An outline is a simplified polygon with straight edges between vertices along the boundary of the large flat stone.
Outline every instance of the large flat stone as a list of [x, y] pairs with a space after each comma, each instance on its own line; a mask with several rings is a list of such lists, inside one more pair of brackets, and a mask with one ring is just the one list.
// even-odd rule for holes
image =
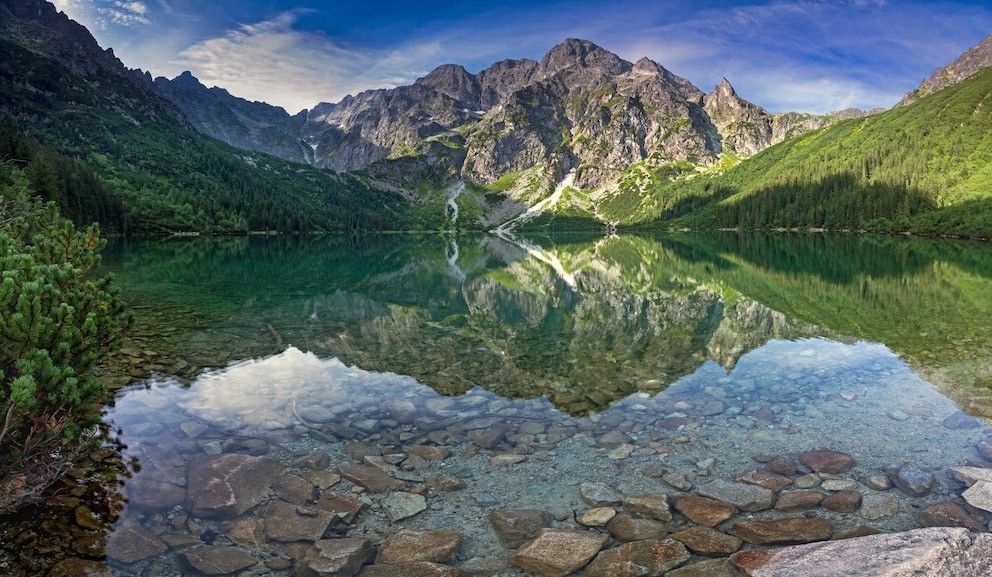
[[713, 527], [731, 518], [739, 512], [735, 506], [717, 499], [695, 495], [685, 495], [674, 498], [674, 509], [698, 525]]
[[257, 564], [259, 560], [250, 554], [233, 547], [212, 547], [200, 546], [184, 552], [180, 555], [190, 566], [203, 575], [225, 575], [234, 573]]
[[988, 577], [992, 572], [992, 533], [972, 533], [962, 528], [924, 528], [901, 533], [883, 534], [774, 549], [741, 551], [731, 556], [731, 561], [750, 577]]
[[317, 541], [321, 538], [336, 515], [331, 512], [319, 509], [305, 507], [279, 501], [269, 505], [265, 513], [264, 528], [265, 535], [271, 540], [283, 542], [306, 541]]
[[739, 550], [743, 543], [741, 538], [729, 535], [711, 528], [698, 526], [684, 529], [670, 535], [670, 537], [682, 543], [692, 552], [704, 556], [727, 556]]
[[916, 516], [921, 527], [961, 527], [977, 533], [985, 532], [986, 528], [972, 517], [960, 506], [950, 501], [944, 501], [925, 508]]
[[426, 499], [421, 495], [412, 493], [400, 492], [395, 492], [388, 495], [381, 500], [381, 504], [384, 511], [391, 522], [395, 522], [415, 515], [427, 509]]
[[728, 503], [744, 511], [753, 512], [770, 509], [774, 502], [774, 493], [769, 489], [756, 485], [738, 482], [733, 482], [720, 479], [716, 479], [700, 486], [696, 489], [700, 495]]
[[980, 480], [992, 482], [992, 469], [963, 466], [961, 467], [952, 467], [951, 470], [956, 478], [970, 486]]
[[966, 502], [974, 507], [987, 511], [992, 512], [992, 482], [979, 480], [966, 490], [962, 495]]
[[375, 562], [379, 564], [397, 564], [423, 561], [442, 564], [450, 562], [457, 554], [461, 546], [463, 538], [460, 533], [452, 531], [429, 531], [417, 532], [406, 530], [401, 531], [387, 538], [379, 547]]
[[691, 556], [681, 542], [671, 539], [631, 542], [600, 552], [585, 570], [586, 577], [658, 577], [688, 560]]
[[533, 573], [547, 577], [565, 577], [586, 565], [599, 551], [608, 540], [608, 536], [599, 532], [563, 529], [542, 529], [534, 540], [519, 549], [509, 560], [512, 565]]
[[769, 521], [742, 521], [734, 524], [728, 532], [732, 535], [739, 537], [749, 543], [757, 545], [797, 543], [806, 543], [825, 540], [830, 538], [832, 534], [832, 525], [828, 520], [819, 518], [791, 518]]
[[390, 476], [378, 468], [371, 466], [340, 466], [337, 470], [343, 478], [374, 493], [382, 492], [390, 490], [398, 490], [404, 488], [405, 483]]
[[855, 459], [851, 456], [845, 453], [829, 449], [818, 449], [805, 452], [800, 455], [800, 461], [818, 473], [839, 474], [849, 471], [855, 464]]
[[611, 535], [620, 542], [630, 542], [644, 540], [655, 540], [665, 538], [668, 534], [667, 524], [651, 519], [643, 519], [635, 517], [628, 513], [620, 513], [605, 526]]
[[305, 554], [297, 573], [299, 577], [350, 577], [356, 575], [375, 553], [375, 547], [369, 540], [360, 538], [337, 538], [317, 541]]
[[107, 538], [106, 553], [108, 557], [126, 563], [131, 563], [164, 553], [167, 549], [166, 545], [158, 536], [138, 525], [127, 524], [114, 530]]
[[242, 454], [225, 454], [218, 456], [194, 460], [190, 465], [187, 489], [187, 507], [194, 516], [210, 518], [230, 518], [238, 516], [260, 503], [265, 491], [278, 474], [284, 469], [283, 465], [274, 459], [267, 457], [255, 457]]
[[500, 510], [492, 511], [488, 517], [501, 544], [506, 548], [515, 549], [531, 539], [535, 538], [541, 529], [550, 527], [554, 517], [548, 512], [540, 510], [524, 509], [520, 510]]
[[638, 496], [624, 497], [622, 501], [623, 507], [630, 512], [661, 521], [672, 521], [672, 515], [668, 495], [660, 493], [656, 493]]

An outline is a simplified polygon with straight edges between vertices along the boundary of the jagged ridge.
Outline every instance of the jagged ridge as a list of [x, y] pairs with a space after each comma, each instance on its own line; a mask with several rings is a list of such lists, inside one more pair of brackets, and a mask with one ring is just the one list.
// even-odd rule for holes
[[559, 182], [568, 171], [576, 171], [574, 186], [594, 190], [615, 183], [629, 166], [643, 162], [650, 168], [678, 165], [691, 168], [713, 164], [724, 154], [743, 158], [787, 137], [832, 123], [837, 116], [820, 117], [793, 113], [774, 115], [740, 98], [726, 80], [709, 95], [646, 57], [633, 64], [590, 42], [571, 38], [550, 50], [539, 62], [525, 59], [501, 61], [475, 75], [456, 64], [443, 65], [411, 85], [390, 89], [371, 90], [291, 116], [281, 109], [235, 98], [219, 88], [207, 89], [186, 74], [171, 80], [155, 79], [154, 88], [181, 108], [200, 130], [234, 145], [345, 172], [367, 169], [374, 178], [403, 189], [426, 181], [439, 188], [458, 180], [484, 185], [514, 173], [537, 168], [548, 183]]

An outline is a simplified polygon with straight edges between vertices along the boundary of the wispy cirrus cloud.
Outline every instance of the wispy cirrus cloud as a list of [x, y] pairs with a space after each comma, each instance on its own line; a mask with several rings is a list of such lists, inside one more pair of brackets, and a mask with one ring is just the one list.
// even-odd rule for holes
[[440, 45], [431, 42], [388, 49], [372, 49], [346, 46], [335, 42], [322, 33], [296, 30], [294, 26], [301, 12], [292, 10], [260, 23], [243, 25], [218, 37], [202, 41], [182, 51], [176, 63], [188, 68], [203, 84], [232, 88], [235, 95], [248, 99], [259, 100], [282, 106], [291, 112], [311, 107], [320, 102], [335, 102], [348, 95], [372, 88], [387, 88], [409, 83], [430, 70], [423, 65], [426, 61], [436, 60], [440, 52]]
[[111, 24], [128, 28], [147, 25], [151, 23], [149, 6], [145, 3], [140, 1], [102, 0], [53, 0], [54, 6], [74, 19], [91, 29], [106, 30]]

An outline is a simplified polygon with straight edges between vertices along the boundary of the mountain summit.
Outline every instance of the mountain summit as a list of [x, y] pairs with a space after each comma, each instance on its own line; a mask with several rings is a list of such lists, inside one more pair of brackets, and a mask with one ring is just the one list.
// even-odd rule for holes
[[732, 159], [750, 155], [790, 135], [829, 124], [834, 118], [795, 114], [774, 115], [740, 98], [726, 79], [709, 95], [646, 57], [632, 63], [587, 40], [568, 39], [554, 47], [538, 62], [526, 59], [501, 61], [474, 75], [455, 63], [443, 65], [408, 86], [366, 91], [334, 103], [322, 103], [293, 117], [278, 108], [234, 98], [220, 89], [194, 86], [186, 75], [171, 80], [156, 78], [154, 89], [180, 107], [198, 128], [233, 145], [344, 172], [367, 170], [375, 177], [403, 190], [425, 181], [438, 188], [460, 180], [485, 186], [513, 173], [537, 169], [541, 179], [556, 183], [573, 170], [575, 187], [595, 190], [615, 184], [632, 165], [642, 164], [650, 171], [683, 171], [714, 164], [728, 153]]

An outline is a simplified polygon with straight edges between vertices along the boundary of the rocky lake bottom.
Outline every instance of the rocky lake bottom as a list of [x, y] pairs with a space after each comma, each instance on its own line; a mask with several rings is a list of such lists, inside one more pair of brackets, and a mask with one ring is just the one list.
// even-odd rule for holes
[[[476, 388], [459, 397], [444, 397], [411, 377], [365, 371], [294, 349], [204, 373], [188, 386], [169, 379], [152, 379], [121, 389], [105, 417], [122, 449], [97, 454], [106, 461], [73, 471], [60, 497], [0, 522], [0, 570], [12, 576], [345, 575], [743, 575], [727, 558], [738, 551], [935, 526], [954, 526], [984, 533], [992, 519], [982, 495], [973, 496], [992, 460], [992, 430], [957, 407], [882, 345], [806, 339], [771, 342], [743, 356], [730, 372], [711, 361], [657, 394], [635, 393], [597, 414], [577, 417], [562, 413], [543, 398], [510, 400]], [[108, 481], [106, 470], [125, 474]]]

